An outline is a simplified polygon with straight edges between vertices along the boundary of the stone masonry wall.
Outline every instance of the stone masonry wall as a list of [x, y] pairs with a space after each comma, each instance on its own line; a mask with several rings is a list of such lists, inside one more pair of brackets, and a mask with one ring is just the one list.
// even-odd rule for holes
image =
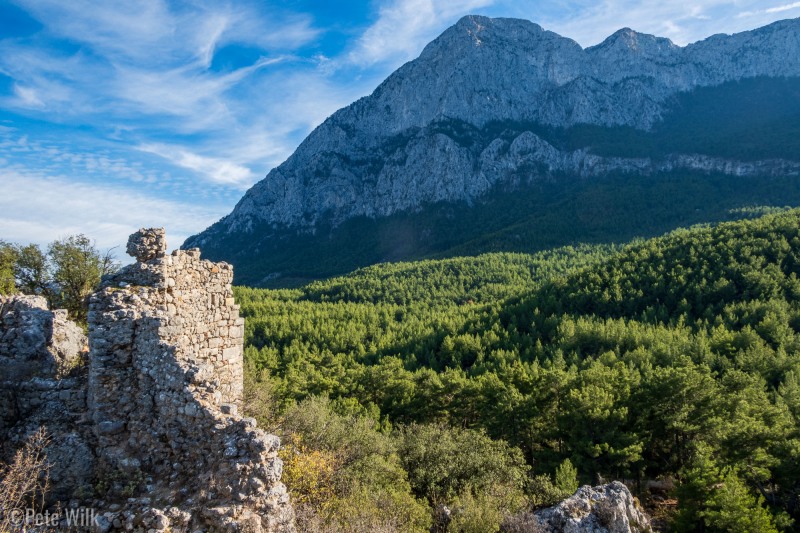
[[90, 299], [89, 326], [90, 361], [89, 368], [89, 407], [95, 430], [98, 456], [111, 470], [133, 478], [140, 474], [148, 478], [147, 497], [154, 507], [160, 505], [181, 510], [171, 513], [170, 529], [192, 531], [197, 527], [210, 530], [293, 531], [293, 512], [280, 477], [282, 466], [277, 454], [279, 439], [256, 428], [254, 420], [240, 417], [243, 376], [243, 325], [231, 289], [233, 274], [231, 265], [200, 260], [199, 250], [177, 251], [167, 256], [163, 230], [148, 229], [132, 235], [127, 250], [138, 260], [108, 279]]

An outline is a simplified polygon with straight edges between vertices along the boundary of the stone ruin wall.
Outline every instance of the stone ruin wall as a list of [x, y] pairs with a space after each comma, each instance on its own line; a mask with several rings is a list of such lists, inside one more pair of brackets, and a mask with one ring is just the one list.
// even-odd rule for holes
[[[128, 242], [128, 252], [138, 260], [107, 279], [90, 299], [88, 377], [85, 369], [66, 378], [55, 374], [57, 360], [77, 357], [76, 344], [85, 345], [86, 339], [62, 312], [49, 312], [43, 298], [16, 296], [0, 300], [0, 438], [18, 443], [42, 424], [56, 436], [53, 460], [65, 466], [53, 469], [55, 494], [60, 500], [75, 498], [75, 491], [95, 481], [110, 480], [111, 491], [93, 502], [102, 511], [100, 531], [127, 530], [294, 532], [294, 516], [285, 487], [280, 481], [282, 465], [277, 455], [279, 439], [258, 429], [254, 420], [240, 416], [243, 391], [243, 322], [232, 296], [232, 266], [201, 260], [198, 250], [167, 252], [163, 228], [137, 231]], [[119, 489], [128, 480], [135, 480], [136, 493], [121, 495]]]
[[152, 478], [149, 497], [189, 510], [173, 518], [173, 528], [185, 529], [199, 522], [211, 524], [213, 529], [235, 530], [245, 523], [250, 531], [293, 531], [293, 514], [285, 487], [280, 482], [282, 464], [277, 455], [279, 439], [256, 428], [254, 420], [240, 417], [243, 381], [243, 321], [234, 302], [231, 284], [234, 275], [230, 265], [201, 260], [199, 250], [178, 250], [167, 256], [163, 230], [143, 230], [131, 236], [128, 249], [138, 260], [104, 282], [104, 287], [90, 298], [90, 330], [89, 405], [98, 441], [98, 455], [113, 468], [128, 473], [139, 471]]
[[103, 289], [92, 296], [90, 307], [90, 341], [92, 348], [90, 379], [92, 417], [97, 427], [100, 446], [109, 458], [117, 452], [127, 459], [145, 452], [139, 462], [157, 468], [157, 458], [169, 459], [175, 449], [175, 441], [166, 446], [159, 430], [175, 432], [174, 424], [183, 431], [195, 427], [203, 409], [238, 411], [242, 397], [242, 362], [243, 320], [238, 315], [238, 306], [233, 303], [231, 266], [223, 263], [219, 265], [199, 259], [199, 252], [176, 250], [170, 257], [160, 253], [150, 256], [146, 255], [105, 282]]

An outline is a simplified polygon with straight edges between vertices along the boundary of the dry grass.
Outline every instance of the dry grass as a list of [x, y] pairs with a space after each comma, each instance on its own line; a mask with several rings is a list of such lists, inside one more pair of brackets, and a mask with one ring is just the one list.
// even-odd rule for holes
[[29, 509], [42, 510], [49, 485], [49, 465], [46, 454], [49, 438], [44, 428], [40, 428], [37, 432], [30, 436], [23, 447], [17, 451], [9, 464], [0, 464], [0, 533], [12, 531], [17, 524], [12, 523], [12, 511]]

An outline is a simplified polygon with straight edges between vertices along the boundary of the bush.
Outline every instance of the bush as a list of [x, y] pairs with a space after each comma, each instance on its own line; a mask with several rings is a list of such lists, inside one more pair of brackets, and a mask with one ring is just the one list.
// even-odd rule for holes
[[452, 514], [452, 519], [447, 529], [448, 533], [490, 533], [500, 531], [500, 526], [507, 519], [520, 511], [528, 503], [521, 491], [513, 488], [500, 486], [474, 494], [468, 490], [454, 501], [454, 510]]
[[397, 436], [400, 446], [400, 456], [414, 491], [418, 496], [426, 498], [433, 505], [450, 501], [469, 492], [476, 494], [500, 488], [522, 492], [528, 469], [521, 452], [503, 441], [495, 441], [480, 431], [430, 424], [413, 424], [398, 431]]
[[22, 448], [17, 451], [9, 464], [0, 464], [0, 531], [12, 531], [17, 524], [11, 523], [12, 517], [11, 511], [28, 509], [43, 510], [49, 485], [49, 465], [46, 453], [49, 438], [44, 428], [40, 428], [37, 432], [29, 437]]
[[556, 469], [555, 474], [555, 482], [550, 476], [545, 474], [535, 476], [529, 481], [528, 491], [531, 502], [535, 508], [548, 507], [554, 505], [575, 493], [579, 486], [576, 470], [569, 459], [565, 459]]
[[391, 435], [378, 431], [379, 424], [373, 419], [359, 414], [339, 414], [334, 409], [343, 412], [353, 412], [352, 406], [331, 401], [323, 397], [312, 397], [289, 409], [284, 416], [285, 442], [281, 455], [284, 460], [284, 480], [294, 501], [298, 503], [298, 526], [301, 531], [318, 532], [358, 532], [362, 531], [391, 532], [423, 532], [429, 530], [431, 519], [427, 505], [412, 495], [411, 488], [398, 456], [395, 443]]

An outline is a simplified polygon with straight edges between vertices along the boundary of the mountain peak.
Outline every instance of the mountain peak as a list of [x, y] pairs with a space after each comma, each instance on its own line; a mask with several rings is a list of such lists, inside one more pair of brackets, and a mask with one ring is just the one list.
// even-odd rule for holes
[[615, 32], [598, 45], [587, 48], [587, 51], [617, 49], [627, 50], [637, 53], [645, 53], [652, 50], [664, 52], [681, 48], [676, 45], [669, 39], [635, 31], [627, 27], [625, 27]]
[[536, 39], [545, 34], [561, 38], [554, 33], [545, 31], [540, 25], [527, 20], [510, 18], [492, 18], [480, 15], [466, 15], [451, 27], [446, 30], [426, 47], [438, 48], [451, 45], [457, 41], [462, 43], [464, 36], [468, 36], [472, 45], [479, 46], [485, 43], [497, 43], [512, 42], [522, 39]]
[[800, 77], [800, 32], [794, 31], [799, 21], [789, 21], [751, 32], [712, 38], [681, 48], [668, 39], [622, 28], [598, 45], [584, 49], [576, 42], [526, 20], [469, 15], [459, 21], [426, 46], [420, 56], [392, 73], [373, 93], [336, 112], [308, 136], [289, 159], [252, 187], [229, 215], [212, 230], [189, 241], [194, 247], [230, 235], [248, 235], [259, 227], [311, 231], [328, 224], [335, 226], [356, 217], [379, 218], [441, 202], [471, 202], [495, 188], [558, 172], [590, 176], [629, 166], [637, 173], [653, 162], [604, 160], [580, 148], [569, 153], [550, 143], [545, 134], [548, 130], [586, 125], [602, 128], [621, 126], [646, 132], [666, 117], [677, 94], [752, 78]]

